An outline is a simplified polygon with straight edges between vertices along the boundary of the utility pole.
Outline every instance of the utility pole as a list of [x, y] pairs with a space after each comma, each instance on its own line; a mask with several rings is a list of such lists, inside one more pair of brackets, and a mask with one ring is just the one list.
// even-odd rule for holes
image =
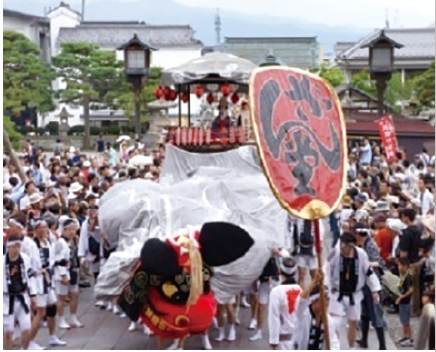
[[219, 8], [217, 9], [217, 13], [215, 17], [215, 21], [216, 39], [216, 44], [217, 46], [220, 45], [221, 41], [221, 21], [220, 17]]
[[85, 2], [87, 1], [83, 0], [82, 1], [82, 9], [81, 13], [82, 17], [82, 22], [86, 21], [85, 20]]

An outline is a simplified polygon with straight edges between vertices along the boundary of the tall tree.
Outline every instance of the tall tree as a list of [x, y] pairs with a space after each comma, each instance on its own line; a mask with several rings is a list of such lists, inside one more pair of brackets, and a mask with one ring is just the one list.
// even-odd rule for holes
[[38, 112], [42, 113], [54, 110], [54, 105], [51, 84], [52, 80], [56, 77], [55, 73], [48, 64], [44, 63], [40, 58], [40, 53], [36, 45], [23, 35], [13, 31], [4, 31], [3, 36], [3, 145], [11, 160], [17, 169], [22, 180], [26, 179], [21, 166], [15, 154], [13, 147], [18, 148], [22, 137], [14, 128], [14, 125], [9, 116], [13, 114], [18, 114], [30, 108], [34, 109]]
[[23, 35], [19, 33], [11, 31], [3, 31], [3, 112], [8, 113], [12, 112], [19, 113], [29, 108], [33, 108], [42, 113], [54, 110], [53, 95], [52, 97], [51, 83], [56, 77], [55, 73], [48, 64], [44, 63], [40, 58], [40, 53], [36, 45]]
[[417, 92], [417, 96], [420, 101], [424, 106], [428, 106], [435, 102], [435, 61], [433, 61], [430, 66], [430, 68], [417, 78], [415, 87]]
[[97, 109], [116, 108], [119, 104], [119, 98], [128, 88], [124, 74], [124, 65], [122, 61], [117, 60], [115, 52], [100, 50], [98, 46], [88, 43], [65, 43], [61, 45], [61, 53], [52, 59], [53, 64], [56, 68], [62, 80], [61, 84], [64, 88], [59, 89], [60, 102], [83, 107], [84, 125], [85, 129], [83, 145], [85, 149], [90, 149], [90, 110]]

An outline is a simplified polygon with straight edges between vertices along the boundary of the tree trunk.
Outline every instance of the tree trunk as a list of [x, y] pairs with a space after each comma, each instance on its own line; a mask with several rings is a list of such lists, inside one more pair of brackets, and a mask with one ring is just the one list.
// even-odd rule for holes
[[88, 99], [85, 99], [83, 103], [84, 114], [84, 132], [83, 149], [85, 150], [89, 150], [91, 146], [90, 135], [90, 104]]
[[19, 161], [12, 146], [8, 133], [4, 127], [3, 128], [3, 142], [5, 150], [9, 156], [11, 162], [15, 167], [22, 182], [26, 182], [27, 178]]

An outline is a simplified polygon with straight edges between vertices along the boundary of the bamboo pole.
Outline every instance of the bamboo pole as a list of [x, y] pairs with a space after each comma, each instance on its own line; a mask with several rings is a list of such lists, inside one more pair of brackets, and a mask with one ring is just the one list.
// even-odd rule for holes
[[[324, 281], [320, 285], [320, 302], [322, 314], [322, 320], [324, 328], [324, 332], [325, 340], [326, 350], [330, 350], [330, 338], [328, 321], [327, 314]], [[320, 228], [319, 219], [314, 220], [315, 238], [315, 245], [317, 254], [318, 264], [319, 269], [322, 270], [322, 251], [320, 235]]]

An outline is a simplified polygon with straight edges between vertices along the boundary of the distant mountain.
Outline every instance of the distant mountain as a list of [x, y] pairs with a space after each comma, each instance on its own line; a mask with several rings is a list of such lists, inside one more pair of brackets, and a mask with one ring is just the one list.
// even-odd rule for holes
[[[106, 1], [93, 2], [86, 4], [85, 20], [139, 20], [154, 24], [190, 24], [196, 32], [196, 37], [206, 45], [214, 45], [216, 41], [216, 36], [214, 27], [215, 9], [196, 7], [188, 7], [170, 0], [142, 0], [136, 3], [123, 3], [110, 0]], [[221, 10], [222, 30], [222, 41], [224, 37], [251, 36], [263, 37], [268, 36], [288, 37], [299, 36], [316, 36], [326, 52], [331, 52], [335, 41], [355, 41], [368, 33], [372, 29], [366, 29], [335, 26], [329, 26], [318, 23], [312, 23], [308, 20], [301, 18], [289, 18], [270, 16], [255, 16], [229, 11]], [[4, 0], [4, 7], [10, 9], [43, 16], [44, 6], [32, 2], [20, 0]], [[48, 5], [57, 6], [60, 0], [54, 1], [47, 0], [46, 10]], [[75, 10], [80, 10], [80, 4], [71, 5]]]

